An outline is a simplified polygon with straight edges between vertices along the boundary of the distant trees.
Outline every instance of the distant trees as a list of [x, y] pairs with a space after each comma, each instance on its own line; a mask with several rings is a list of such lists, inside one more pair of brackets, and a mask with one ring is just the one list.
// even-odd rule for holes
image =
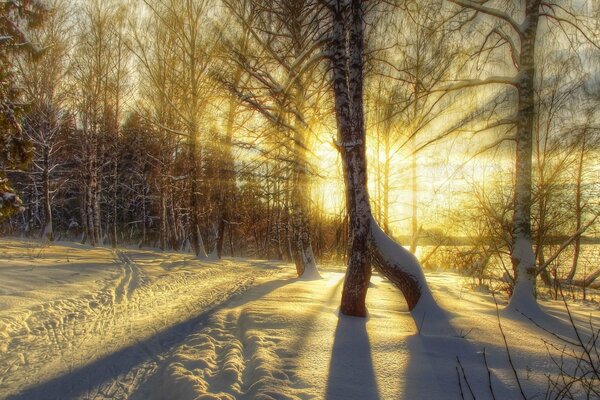
[[[214, 60], [215, 42], [208, 39], [211, 23], [209, 12], [212, 3], [208, 1], [194, 2], [177, 0], [145, 2], [151, 14], [150, 36], [137, 36], [137, 55], [143, 66], [154, 96], [150, 119], [168, 135], [175, 135], [185, 139], [185, 150], [187, 154], [186, 176], [188, 188], [186, 192], [188, 198], [186, 214], [185, 232], [173, 226], [172, 239], [187, 240], [197, 257], [206, 258], [207, 253], [202, 235], [202, 214], [209, 212], [207, 195], [213, 187], [209, 177], [204, 174], [207, 164], [205, 159], [208, 149], [202, 146], [209, 141], [209, 128], [212, 120], [209, 113], [213, 82], [210, 76], [210, 68]], [[163, 164], [167, 169], [162, 173], [168, 181], [170, 161], [163, 158]], [[154, 46], [146, 46], [145, 41], [155, 37], [157, 41]], [[162, 213], [161, 226], [166, 225], [166, 210]], [[183, 150], [182, 143], [177, 143], [178, 150]], [[167, 138], [167, 143], [173, 143], [174, 138]]]
[[[531, 300], [536, 276], [550, 284], [558, 253], [571, 250], [568, 269], [556, 277], [578, 284], [594, 280], [595, 270], [582, 281], [581, 262], [582, 234], [596, 224], [597, 207], [592, 163], [598, 147], [597, 106], [591, 66], [597, 51], [597, 27], [589, 17], [592, 9], [531, 0], [523, 6], [463, 0], [372, 2], [325, 0], [146, 0], [135, 4], [121, 0], [72, 3], [52, 0], [47, 9], [35, 1], [13, 0], [1, 4], [0, 47], [2, 171], [15, 185], [1, 178], [2, 217], [25, 206], [26, 211], [5, 221], [5, 230], [54, 239], [65, 235], [94, 245], [126, 243], [189, 251], [201, 258], [246, 255], [294, 261], [299, 276], [318, 276], [316, 259], [347, 257], [349, 267], [341, 311], [355, 315], [366, 314], [364, 299], [373, 265], [402, 289], [413, 312], [432, 300], [418, 262], [385, 234], [401, 234], [398, 210], [404, 206], [411, 252], [424, 243], [428, 219], [442, 220], [438, 214], [424, 215], [424, 199], [438, 196], [452, 208], [469, 203], [472, 207], [460, 211], [463, 218], [444, 233], [453, 237], [457, 231], [471, 238], [485, 262], [512, 252], [513, 266], [506, 274], [516, 278], [515, 294]], [[515, 143], [514, 182], [475, 171], [470, 188], [453, 198], [454, 176], [440, 177], [463, 157], [465, 166], [487, 150], [497, 149], [499, 157], [486, 160], [504, 168], [506, 143]], [[347, 202], [333, 211], [326, 209], [335, 199], [331, 177], [342, 174]], [[342, 168], [324, 171], [322, 156], [335, 165], [337, 146]], [[442, 192], [433, 183], [447, 177]]]
[[69, 9], [64, 1], [56, 0], [49, 4], [51, 11], [45, 20], [43, 26], [30, 32], [30, 38], [40, 49], [35, 55], [28, 53], [18, 60], [18, 69], [24, 94], [29, 103], [23, 119], [24, 131], [33, 148], [33, 160], [30, 173], [31, 188], [22, 192], [28, 194], [32, 219], [41, 221], [40, 228], [40, 236], [52, 241], [54, 239], [53, 216], [54, 201], [67, 183], [68, 179], [63, 168], [67, 159], [66, 152], [68, 131], [73, 129], [73, 118], [68, 112], [64, 85], [69, 69], [68, 53], [70, 44], [69, 31], [72, 25], [69, 21]]
[[[71, 75], [70, 100], [75, 112], [77, 128], [73, 144], [77, 150], [75, 160], [80, 167], [78, 180], [81, 192], [81, 218], [84, 236], [82, 240], [92, 245], [103, 244], [106, 236], [114, 233], [116, 215], [108, 216], [108, 209], [115, 214], [116, 206], [115, 192], [116, 188], [115, 160], [113, 144], [117, 142], [122, 104], [122, 93], [124, 72], [124, 48], [120, 25], [125, 23], [123, 14], [124, 10], [115, 3], [94, 0], [86, 4], [77, 22], [78, 37], [75, 44], [73, 70]], [[103, 213], [103, 207], [107, 207], [107, 213]], [[108, 207], [112, 203], [108, 199], [112, 199], [113, 207]], [[109, 218], [114, 222], [110, 225]], [[116, 239], [110, 240], [116, 243]]]
[[450, 116], [457, 96], [455, 92], [445, 92], [439, 89], [457, 70], [464, 57], [460, 52], [458, 32], [444, 22], [453, 16], [441, 12], [443, 0], [426, 2], [408, 1], [394, 7], [369, 31], [372, 53], [367, 58], [369, 74], [366, 95], [369, 102], [370, 124], [369, 129], [374, 136], [377, 149], [375, 162], [377, 170], [376, 176], [375, 209], [380, 216], [384, 231], [389, 232], [391, 182], [399, 180], [405, 185], [399, 185], [411, 195], [398, 199], [404, 204], [410, 206], [410, 251], [415, 254], [422, 228], [418, 215], [421, 208], [419, 193], [420, 182], [419, 155], [427, 148], [458, 130], [460, 123], [440, 130], [434, 126]]
[[182, 249], [187, 237], [185, 225], [186, 207], [185, 203], [189, 197], [184, 192], [183, 186], [187, 172], [180, 159], [184, 157], [185, 141], [184, 124], [179, 115], [179, 105], [183, 103], [180, 93], [181, 78], [178, 74], [179, 55], [175, 45], [173, 36], [158, 14], [152, 13], [148, 19], [140, 22], [141, 29], [135, 32], [133, 50], [139, 65], [140, 78], [138, 87], [140, 99], [135, 108], [138, 116], [130, 118], [131, 129], [139, 129], [139, 125], [150, 131], [139, 135], [153, 133], [160, 145], [150, 156], [154, 159], [156, 171], [153, 186], [158, 202], [156, 216], [158, 220], [158, 240], [160, 249]]
[[320, 4], [315, 1], [295, 1], [279, 0], [266, 2], [246, 1], [225, 1], [226, 6], [239, 26], [238, 37], [226, 38], [230, 61], [229, 75], [218, 73], [218, 78], [238, 99], [241, 105], [264, 118], [268, 124], [261, 138], [262, 142], [282, 147], [277, 150], [271, 149], [265, 150], [265, 157], [277, 157], [289, 182], [289, 191], [286, 195], [290, 206], [288, 237], [291, 253], [299, 276], [318, 276], [311, 238], [309, 217], [310, 211], [310, 188], [309, 133], [316, 125], [314, 107], [318, 107], [322, 91], [322, 83], [315, 72], [323, 58], [321, 51], [322, 29], [319, 23]]

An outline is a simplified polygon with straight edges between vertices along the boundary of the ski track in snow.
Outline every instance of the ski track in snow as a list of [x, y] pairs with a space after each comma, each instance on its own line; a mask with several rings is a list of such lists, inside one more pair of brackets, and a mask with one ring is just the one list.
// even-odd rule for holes
[[[10, 290], [0, 285], [0, 398], [45, 399], [52, 393], [62, 398], [126, 398], [132, 388], [144, 380], [160, 360], [159, 353], [164, 350], [162, 341], [175, 340], [184, 334], [190, 321], [234, 295], [242, 292], [259, 280], [276, 273], [277, 269], [266, 263], [250, 266], [247, 262], [230, 260], [219, 263], [198, 262], [189, 255], [143, 251], [96, 249], [92, 250], [83, 246], [64, 247], [52, 246], [50, 252], [60, 254], [66, 252], [78, 258], [69, 269], [90, 270], [86, 254], [93, 251], [92, 262], [94, 279], [83, 282], [72, 291], [60, 294], [61, 284], [72, 285], [65, 277], [76, 273], [63, 274], [54, 288], [54, 295], [26, 307], [2, 307], [2, 299], [11, 304], [15, 298], [24, 297], [52, 286], [52, 282], [41, 275], [35, 277], [40, 280], [35, 287]], [[11, 250], [9, 260], [16, 260], [16, 264], [32, 265], [38, 263], [38, 258], [27, 260], [27, 254], [13, 255], [21, 242], [10, 242]], [[18, 276], [17, 266], [0, 268], [0, 278]], [[33, 268], [37, 274], [42, 274], [51, 267]]]
[[144, 274], [142, 269], [122, 250], [114, 250], [115, 254], [118, 259], [118, 263], [122, 271], [122, 276], [120, 281], [115, 290], [115, 302], [120, 303], [130, 300], [135, 289], [145, 283], [147, 279]]

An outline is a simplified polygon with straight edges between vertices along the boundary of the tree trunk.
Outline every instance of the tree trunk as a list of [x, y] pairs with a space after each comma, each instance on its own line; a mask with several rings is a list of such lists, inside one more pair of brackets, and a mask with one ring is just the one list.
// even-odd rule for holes
[[235, 256], [234, 249], [234, 245], [233, 234], [234, 236], [233, 229], [233, 224], [229, 224], [229, 239], [230, 253], [231, 257], [233, 257]]
[[[418, 163], [416, 149], [417, 151], [417, 133], [416, 128], [412, 135], [411, 141], [412, 145], [411, 166], [411, 192], [412, 196], [411, 203], [412, 210], [411, 219], [411, 237], [410, 252], [416, 254], [419, 236], [418, 215], [418, 182], [417, 173]], [[417, 55], [416, 82], [414, 86], [414, 92], [415, 100], [413, 104], [413, 115], [414, 121], [417, 121], [418, 115], [418, 101], [420, 94], [419, 86], [420, 84], [420, 70], [419, 66], [420, 58], [419, 46], [417, 46]]]
[[[320, 277], [317, 268], [311, 244], [309, 227], [307, 215], [307, 211], [304, 209], [306, 200], [304, 197], [305, 195], [306, 187], [302, 188], [303, 184], [295, 183], [292, 195], [293, 213], [292, 218], [293, 222], [292, 229], [292, 234], [293, 240], [292, 245], [294, 264], [295, 262], [298, 277], [312, 278], [316, 278]], [[296, 178], [303, 180], [306, 178]]]
[[171, 248], [176, 251], [178, 251], [181, 249], [183, 240], [182, 239], [181, 230], [179, 227], [179, 220], [176, 214], [174, 197], [172, 181], [171, 177], [172, 175], [172, 171], [170, 168], [168, 171], [169, 176], [167, 192], [168, 194], [168, 208], [167, 213], [169, 232], [170, 237], [171, 241]]
[[159, 206], [160, 210], [159, 231], [159, 246], [162, 251], [166, 251], [167, 235], [167, 216], [166, 205], [163, 181], [164, 179], [161, 175], [161, 183], [159, 191]]
[[[230, 210], [235, 192], [235, 182], [236, 178], [235, 163], [233, 152], [233, 143], [235, 116], [237, 108], [236, 105], [236, 99], [232, 96], [229, 101], [229, 105], [224, 144], [224, 150], [223, 159], [221, 163], [221, 187], [219, 207], [220, 216], [219, 217], [216, 246], [218, 258], [222, 257], [226, 223], [230, 217]], [[239, 74], [235, 79], [236, 85], [239, 81]]]
[[[306, 131], [306, 123], [299, 116], [304, 115], [306, 90], [303, 79], [300, 75], [295, 80], [294, 88], [295, 92], [294, 99], [297, 113], [294, 119], [293, 161], [292, 174], [292, 189], [291, 198], [293, 210], [292, 227], [294, 239], [293, 248], [293, 256], [298, 276], [310, 279], [320, 278], [311, 243], [311, 237], [309, 219], [309, 205], [310, 201], [309, 192], [309, 165], [306, 155], [306, 144], [308, 143]], [[299, 35], [294, 35], [294, 51], [297, 58], [301, 57], [303, 53], [303, 44]], [[296, 19], [292, 22], [297, 32], [301, 31], [302, 21]]]
[[[118, 188], [119, 184], [118, 173], [118, 157], [115, 153], [113, 161], [113, 181], [112, 200], [112, 204], [113, 208], [112, 213], [111, 242], [111, 246], [114, 250], [117, 246], [118, 214]], [[117, 149], [114, 150], [116, 154]]]
[[[363, 2], [359, 0], [351, 0], [350, 21], [345, 21], [346, 11], [340, 6], [331, 8], [332, 24], [332, 59], [333, 86], [338, 134], [338, 147], [342, 156], [342, 160], [346, 199], [346, 207], [349, 218], [350, 232], [350, 243], [346, 275], [342, 296], [341, 311], [344, 315], [365, 316], [367, 312], [365, 300], [371, 273], [371, 259], [379, 271], [393, 282], [403, 293], [414, 318], [424, 319], [425, 315], [435, 318], [440, 316], [439, 309], [428, 288], [424, 275], [418, 262], [412, 255], [386, 235], [372, 218], [367, 185], [367, 172], [363, 100], [363, 33], [364, 15]], [[349, 41], [345, 40], [349, 28]]]
[[[88, 238], [89, 229], [88, 226], [88, 219], [87, 214], [88, 216], [87, 203], [87, 190], [84, 186], [81, 189], [81, 201], [80, 210], [82, 230], [82, 235], [81, 244], [85, 244]], [[81, 180], [85, 183], [85, 178]]]
[[304, 149], [300, 147], [299, 143], [304, 143], [305, 138], [300, 127], [296, 127], [296, 138], [294, 146], [294, 160], [291, 199], [293, 212], [292, 217], [292, 235], [293, 239], [292, 246], [293, 253], [292, 253], [298, 276], [311, 279], [320, 277], [317, 268], [311, 244], [311, 239], [308, 215], [308, 183], [307, 162]]
[[[350, 244], [348, 251], [348, 262], [342, 295], [341, 312], [346, 315], [366, 317], [367, 311], [365, 301], [371, 274], [367, 242], [370, 234], [370, 209], [366, 181], [367, 177], [366, 173], [365, 136], [362, 112], [353, 122], [350, 107], [350, 85], [361, 85], [358, 89], [361, 93], [356, 95], [362, 110], [362, 49], [363, 45], [362, 34], [362, 6], [353, 1], [352, 6], [353, 14], [352, 23], [358, 22], [359, 27], [354, 27], [351, 37], [351, 48], [354, 64], [358, 61], [358, 65], [353, 66], [360, 69], [351, 75], [347, 69], [349, 59], [345, 41], [346, 35], [345, 10], [339, 3], [331, 8], [332, 24], [332, 83], [334, 94], [339, 150], [342, 156], [343, 173], [345, 185], [346, 207], [349, 218]], [[362, 126], [356, 126], [359, 121]]]
[[48, 241], [54, 241], [53, 229], [52, 214], [51, 202], [50, 179], [49, 150], [48, 145], [44, 144], [43, 147], [43, 168], [42, 172], [44, 207], [44, 221], [41, 232], [41, 237], [45, 237]]
[[535, 45], [537, 28], [539, 16], [539, 0], [528, 0], [526, 4], [525, 20], [521, 34], [521, 50], [517, 88], [518, 92], [518, 105], [516, 143], [514, 208], [513, 221], [513, 246], [511, 256], [515, 278], [515, 286], [510, 300], [509, 307], [514, 308], [538, 308], [535, 297], [536, 285], [536, 278], [535, 255], [532, 248], [531, 225], [532, 177], [533, 124], [535, 114], [534, 105]]
[[[411, 169], [412, 191], [412, 198], [411, 205], [412, 209], [411, 222], [411, 236], [410, 253], [416, 254], [419, 236], [418, 217], [417, 213], [418, 211], [418, 193], [417, 170], [417, 155], [413, 152], [411, 159]], [[413, 151], [416, 147], [415, 137], [413, 137]]]
[[189, 173], [190, 185], [189, 193], [190, 199], [190, 225], [189, 229], [191, 236], [191, 246], [197, 258], [208, 258], [204, 247], [200, 232], [199, 210], [198, 197], [199, 187], [198, 189], [199, 173], [198, 156], [197, 152], [196, 137], [197, 128], [193, 123], [190, 128], [190, 132], [188, 140], [190, 169]]
[[[583, 167], [586, 141], [585, 140], [585, 133], [583, 134], [577, 169], [575, 193], [575, 211], [576, 227], [575, 231], [577, 232], [581, 229], [583, 208], [581, 202], [581, 191], [583, 172]], [[572, 281], [576, 275], [581, 246], [581, 235], [578, 235], [574, 241], [574, 250], [571, 269], [568, 274], [567, 279], [568, 282]]]
[[221, 202], [220, 215], [217, 228], [216, 247], [217, 256], [220, 260], [223, 255], [223, 249], [225, 230], [226, 224], [226, 220], [228, 217], [227, 211], [225, 208], [224, 202]]
[[96, 243], [102, 245], [103, 243], [102, 235], [101, 218], [100, 193], [101, 193], [100, 186], [98, 178], [98, 171], [96, 170], [94, 174], [94, 185], [92, 186], [93, 190], [93, 205], [94, 231], [95, 239]]
[[385, 154], [386, 156], [384, 166], [383, 202], [383, 229], [386, 234], [389, 234], [389, 206], [390, 184], [390, 171], [391, 157], [390, 150], [391, 152], [389, 134], [384, 133], [385, 149]]

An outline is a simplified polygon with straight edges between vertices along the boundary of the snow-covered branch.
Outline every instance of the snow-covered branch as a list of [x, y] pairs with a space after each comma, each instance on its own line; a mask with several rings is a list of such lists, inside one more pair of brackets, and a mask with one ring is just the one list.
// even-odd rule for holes
[[508, 14], [497, 9], [485, 6], [478, 2], [466, 0], [447, 0], [453, 3], [462, 7], [466, 8], [489, 15], [499, 19], [509, 24], [514, 31], [521, 36], [522, 29], [520, 25]]
[[483, 79], [469, 79], [457, 81], [454, 83], [439, 87], [431, 90], [432, 92], [436, 92], [453, 91], [480, 86], [488, 85], [499, 84], [511, 85], [516, 87], [518, 82], [516, 77], [497, 76], [493, 76]]

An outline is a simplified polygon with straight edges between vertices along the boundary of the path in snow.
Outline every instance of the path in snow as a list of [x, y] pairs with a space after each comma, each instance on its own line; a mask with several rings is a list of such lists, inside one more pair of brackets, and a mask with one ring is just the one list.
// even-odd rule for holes
[[0, 243], [0, 399], [21, 393], [20, 398], [49, 398], [48, 393], [54, 393], [60, 397], [107, 398], [125, 397], [155, 366], [160, 359], [157, 354], [163, 352], [164, 341], [174, 340], [185, 334], [186, 326], [197, 316], [272, 274], [278, 273], [278, 268], [268, 263], [251, 263], [231, 260], [218, 263], [199, 262], [188, 255], [145, 251], [98, 249], [73, 244], [45, 246], [35, 242], [2, 239]]
[[[0, 241], [0, 256], [11, 262], [0, 268], [0, 333], [3, 345], [0, 352], [0, 397], [23, 399], [71, 398], [94, 399], [361, 399], [458, 399], [457, 356], [478, 399], [491, 398], [482, 352], [485, 347], [496, 398], [518, 398], [516, 384], [499, 331], [495, 304], [490, 293], [469, 290], [468, 280], [449, 273], [430, 273], [427, 277], [435, 296], [449, 313], [452, 335], [419, 334], [398, 290], [380, 277], [374, 274], [368, 296], [369, 319], [341, 317], [337, 313], [343, 276], [340, 272], [322, 272], [323, 280], [294, 280], [292, 266], [281, 268], [267, 262], [231, 260], [202, 263], [185, 255], [150, 251], [93, 249], [80, 246], [53, 246], [41, 253], [25, 249], [27, 241]], [[547, 375], [555, 371], [543, 342], [557, 343], [554, 337], [535, 327], [522, 316], [501, 312], [502, 323], [517, 371], [529, 397], [543, 397]], [[545, 301], [544, 306], [554, 317], [540, 322], [562, 336], [573, 337], [560, 302]], [[590, 317], [596, 326], [600, 325], [597, 310], [579, 305], [571, 306], [580, 321]], [[70, 262], [63, 263], [66, 253]]]

